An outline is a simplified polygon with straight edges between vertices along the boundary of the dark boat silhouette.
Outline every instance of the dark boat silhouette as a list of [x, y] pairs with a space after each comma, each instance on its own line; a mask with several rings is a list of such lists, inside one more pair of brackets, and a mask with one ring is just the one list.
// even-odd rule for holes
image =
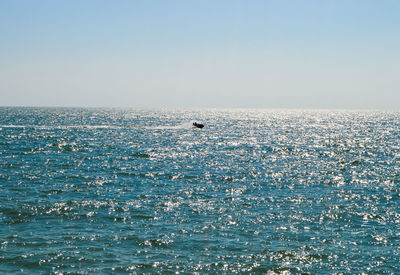
[[193, 126], [201, 129], [202, 127], [203, 129], [204, 125], [199, 123], [193, 122]]

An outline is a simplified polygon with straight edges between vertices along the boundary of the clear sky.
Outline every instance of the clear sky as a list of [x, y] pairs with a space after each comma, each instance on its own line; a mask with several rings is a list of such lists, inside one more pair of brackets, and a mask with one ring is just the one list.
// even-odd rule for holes
[[124, 1], [78, 0], [74, 1], [52, 0], [0, 0], [0, 106], [99, 106], [156, 108], [169, 107], [328, 108], [381, 109], [400, 109], [400, 0], [248, 0], [244, 1], [226, 0], [130, 0]]

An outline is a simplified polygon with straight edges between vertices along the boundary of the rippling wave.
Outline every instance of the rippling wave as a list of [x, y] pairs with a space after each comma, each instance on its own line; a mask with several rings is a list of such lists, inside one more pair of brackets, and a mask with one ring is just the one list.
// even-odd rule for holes
[[[347, 273], [400, 274], [400, 112], [375, 111], [188, 110], [75, 109], [63, 108], [2, 108], [0, 115], [0, 272], [5, 273], [95, 273], [226, 273], [296, 274]], [[191, 127], [194, 120], [205, 124], [204, 130]]]

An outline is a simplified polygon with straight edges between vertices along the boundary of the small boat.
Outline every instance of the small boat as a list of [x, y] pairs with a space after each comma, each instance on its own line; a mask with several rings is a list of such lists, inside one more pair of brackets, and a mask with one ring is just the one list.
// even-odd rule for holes
[[201, 129], [202, 127], [203, 129], [204, 125], [196, 122], [193, 122], [193, 126]]

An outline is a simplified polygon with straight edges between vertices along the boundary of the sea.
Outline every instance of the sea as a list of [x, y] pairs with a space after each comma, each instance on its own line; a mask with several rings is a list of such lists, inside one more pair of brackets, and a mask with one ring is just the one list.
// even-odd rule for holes
[[[58, 108], [0, 107], [0, 274], [400, 274], [400, 111], [332, 110], [188, 109]], [[204, 123], [204, 129], [194, 128], [192, 122]]]

